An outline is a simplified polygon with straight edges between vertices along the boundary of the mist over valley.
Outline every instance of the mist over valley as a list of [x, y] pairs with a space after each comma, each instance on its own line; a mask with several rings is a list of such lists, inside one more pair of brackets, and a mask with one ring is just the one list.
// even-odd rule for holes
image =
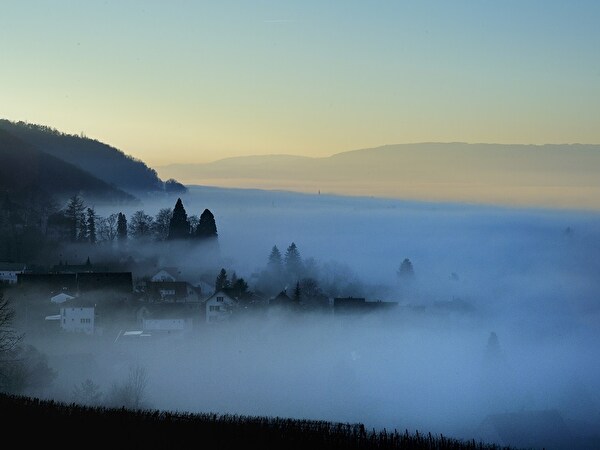
[[[291, 298], [300, 279], [313, 278], [325, 303], [298, 311], [281, 308], [253, 308], [250, 303], [224, 323], [199, 322], [192, 333], [148, 333], [143, 337], [123, 333], [139, 329], [117, 315], [101, 336], [79, 336], [47, 331], [27, 333], [24, 339], [46, 354], [58, 377], [38, 394], [70, 402], [74, 387], [89, 379], [106, 395], [137, 366], [148, 376], [143, 406], [171, 410], [273, 416], [362, 423], [369, 428], [424, 430], [461, 438], [496, 439], [481, 424], [495, 415], [557, 412], [571, 440], [593, 440], [600, 420], [598, 343], [600, 310], [598, 302], [599, 282], [600, 218], [596, 213], [545, 209], [524, 209], [298, 193], [190, 186], [180, 197], [188, 215], [213, 211], [218, 231], [218, 246], [130, 240], [125, 253], [141, 263], [133, 272], [134, 282], [165, 267], [177, 267], [180, 279], [203, 286], [205, 296], [222, 268], [247, 282], [249, 290], [269, 299], [283, 289]], [[273, 245], [283, 253], [294, 242], [303, 265], [302, 276], [267, 288], [265, 274]], [[393, 307], [346, 314], [331, 309], [334, 298], [363, 298], [368, 302], [390, 302]], [[76, 244], [64, 248], [61, 257], [73, 264], [88, 257], [99, 264], [112, 250]], [[142, 209], [149, 215], [173, 206], [175, 197], [166, 195], [143, 201]], [[401, 276], [401, 263], [408, 258], [414, 271], [410, 277]], [[141, 207], [118, 208], [129, 218]], [[95, 211], [103, 217], [116, 210], [102, 206]], [[518, 441], [503, 444], [525, 445]]]

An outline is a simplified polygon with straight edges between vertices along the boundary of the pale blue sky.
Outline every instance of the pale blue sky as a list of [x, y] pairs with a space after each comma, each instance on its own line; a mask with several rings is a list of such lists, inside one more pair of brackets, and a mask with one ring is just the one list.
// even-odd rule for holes
[[504, 1], [368, 2], [341, 1], [321, 2], [152, 2], [4, 1], [0, 12], [0, 117], [46, 124], [70, 133], [83, 132], [154, 164], [207, 161], [235, 155], [278, 153], [324, 156], [346, 150], [395, 143], [438, 141], [518, 143], [600, 143], [600, 2]]

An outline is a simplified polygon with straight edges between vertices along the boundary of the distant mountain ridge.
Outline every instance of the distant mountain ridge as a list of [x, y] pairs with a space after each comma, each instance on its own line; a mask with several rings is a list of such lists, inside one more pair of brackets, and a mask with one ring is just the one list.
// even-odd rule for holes
[[561, 207], [592, 209], [600, 209], [600, 145], [570, 144], [541, 145], [477, 144], [455, 142], [451, 143], [431, 143], [401, 144], [349, 151], [322, 158], [314, 158], [279, 155], [230, 158], [204, 164], [169, 165], [156, 168], [163, 177], [176, 177], [185, 183], [245, 188], [282, 189], [305, 192], [317, 192], [424, 200], [466, 202], [524, 206]]
[[[145, 193], [165, 190], [165, 184], [158, 176], [155, 170], [149, 167], [143, 162], [125, 154], [120, 150], [96, 140], [74, 135], [63, 133], [51, 127], [23, 122], [14, 122], [0, 118], [0, 127], [36, 149], [60, 159], [90, 173], [97, 178], [109, 184], [133, 194]], [[171, 187], [175, 184], [171, 183]]]

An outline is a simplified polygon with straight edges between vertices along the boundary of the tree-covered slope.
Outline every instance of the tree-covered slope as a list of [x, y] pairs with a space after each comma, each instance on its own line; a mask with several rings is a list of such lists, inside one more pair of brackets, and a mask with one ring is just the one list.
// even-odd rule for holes
[[95, 177], [89, 173], [75, 166], [53, 156], [42, 152], [13, 135], [0, 128], [0, 192], [9, 194], [13, 199], [40, 192], [63, 198], [79, 193], [90, 200], [117, 202], [135, 202], [137, 198]]
[[109, 184], [113, 184], [119, 188], [134, 193], [160, 191], [164, 189], [164, 183], [158, 176], [155, 170], [149, 167], [143, 162], [125, 154], [120, 150], [98, 141], [84, 137], [62, 133], [50, 127], [22, 122], [13, 122], [0, 118], [0, 128], [10, 133], [39, 150], [76, 166], [90, 173]]

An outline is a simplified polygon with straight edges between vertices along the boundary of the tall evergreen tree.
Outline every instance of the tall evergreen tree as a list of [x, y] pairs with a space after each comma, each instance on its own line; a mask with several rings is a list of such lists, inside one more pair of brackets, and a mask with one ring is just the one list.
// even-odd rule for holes
[[200, 239], [211, 238], [218, 238], [217, 229], [215, 219], [213, 214], [209, 209], [205, 209], [201, 215], [196, 229], [195, 236]]
[[397, 272], [398, 277], [402, 278], [403, 279], [410, 279], [414, 277], [414, 270], [413, 266], [411, 262], [408, 258], [405, 258], [402, 262]]
[[274, 245], [269, 256], [267, 266], [270, 271], [276, 274], [281, 273], [282, 269], [282, 257], [278, 247]]
[[229, 288], [230, 286], [230, 282], [229, 282], [226, 270], [222, 268], [219, 273], [216, 279], [215, 284], [215, 291], [218, 291], [222, 289]]
[[85, 227], [85, 222], [82, 222], [82, 216], [85, 217], [84, 213], [85, 211], [85, 205], [83, 200], [80, 196], [76, 194], [70, 198], [65, 211], [64, 216], [69, 220], [70, 228], [70, 238], [72, 242], [77, 241], [80, 236], [82, 227]]
[[125, 215], [121, 212], [118, 213], [117, 224], [117, 238], [119, 242], [125, 242], [127, 239], [128, 232], [127, 231], [127, 220]]
[[302, 267], [302, 262], [300, 254], [295, 243], [293, 241], [288, 247], [286, 251], [285, 258], [285, 266], [288, 274], [298, 277], [300, 275]]
[[97, 240], [96, 227], [97, 216], [95, 212], [94, 208], [90, 207], [87, 210], [87, 239], [91, 244], [95, 244]]
[[185, 239], [189, 238], [190, 228], [186, 212], [182, 202], [179, 197], [173, 210], [173, 213], [169, 224], [169, 228], [168, 239], [171, 240]]

